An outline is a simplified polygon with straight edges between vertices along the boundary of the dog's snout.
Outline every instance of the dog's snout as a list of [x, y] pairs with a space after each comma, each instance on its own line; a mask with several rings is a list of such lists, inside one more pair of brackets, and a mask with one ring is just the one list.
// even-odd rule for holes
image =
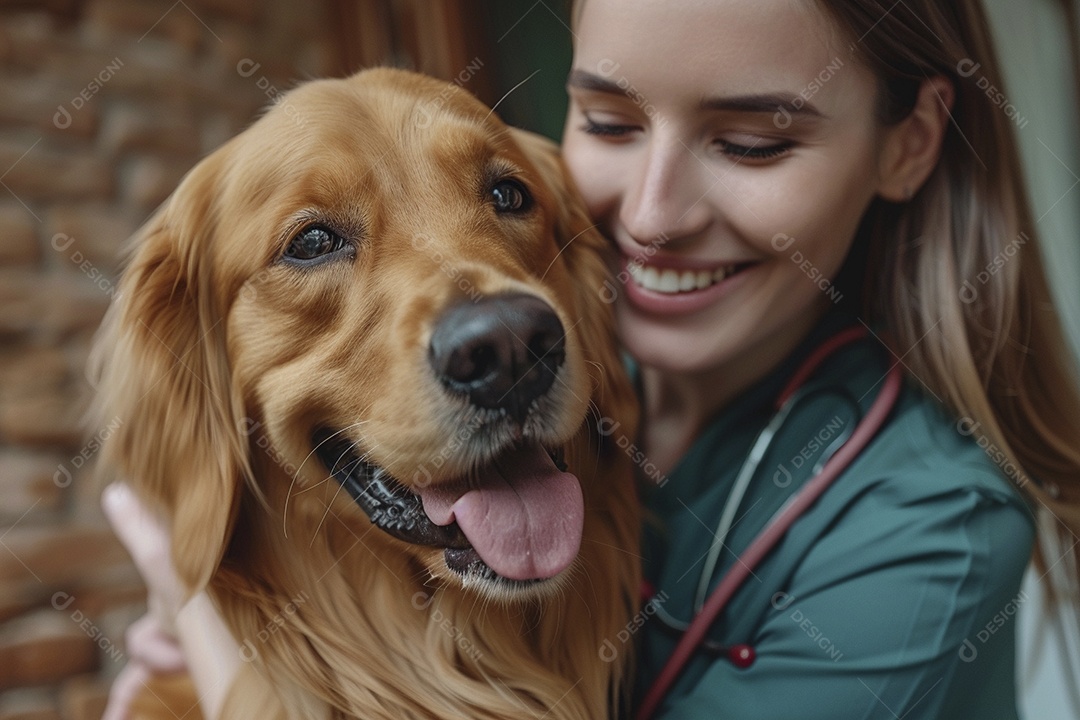
[[473, 404], [479, 407], [505, 410], [520, 423], [524, 421], [534, 400], [544, 395], [553, 383], [555, 375], [565, 359], [565, 336], [562, 324], [551, 307], [540, 298], [524, 294], [505, 294], [483, 298], [474, 303], [465, 303], [451, 308], [439, 319], [430, 341], [429, 358], [437, 377], [451, 391], [466, 395]]

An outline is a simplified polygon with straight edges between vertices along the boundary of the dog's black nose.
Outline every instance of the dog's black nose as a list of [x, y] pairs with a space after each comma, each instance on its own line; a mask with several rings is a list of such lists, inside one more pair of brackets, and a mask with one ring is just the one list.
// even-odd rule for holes
[[439, 319], [431, 338], [429, 360], [438, 378], [451, 391], [466, 395], [478, 407], [505, 410], [521, 424], [524, 420], [533, 401], [548, 391], [559, 368], [565, 360], [565, 339], [563, 326], [551, 307], [540, 298], [523, 294], [504, 294], [454, 306]]

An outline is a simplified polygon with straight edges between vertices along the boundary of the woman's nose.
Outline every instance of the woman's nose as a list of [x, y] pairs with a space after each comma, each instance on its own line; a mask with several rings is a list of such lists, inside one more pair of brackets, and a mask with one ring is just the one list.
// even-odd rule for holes
[[628, 183], [620, 210], [620, 221], [631, 238], [642, 246], [664, 243], [700, 234], [712, 221], [712, 205], [708, 196], [712, 188], [718, 181], [685, 144], [676, 138], [669, 141], [655, 141], [651, 143], [634, 175], [626, 179]]

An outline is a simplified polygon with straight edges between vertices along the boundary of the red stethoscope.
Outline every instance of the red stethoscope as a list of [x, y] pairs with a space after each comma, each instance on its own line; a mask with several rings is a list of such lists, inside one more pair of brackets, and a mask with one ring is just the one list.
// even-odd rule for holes
[[[754, 569], [775, 546], [797, 519], [803, 515], [843, 472], [875, 436], [896, 404], [902, 385], [903, 374], [897, 362], [890, 367], [881, 390], [864, 417], [823, 464], [819, 464], [810, 480], [782, 506], [743, 552], [706, 599], [705, 591], [719, 552], [746, 489], [773, 436], [802, 396], [799, 391], [810, 376], [825, 360], [841, 348], [867, 336], [867, 330], [862, 327], [851, 327], [836, 334], [816, 348], [797, 370], [776, 400], [774, 418], [758, 436], [744, 465], [736, 479], [723, 512], [698, 590], [699, 610], [684, 630], [673, 652], [647, 692], [635, 720], [649, 720], [693, 654], [706, 643], [705, 633]], [[752, 646], [741, 644], [727, 649], [726, 656], [738, 667], [749, 667], [757, 656]]]

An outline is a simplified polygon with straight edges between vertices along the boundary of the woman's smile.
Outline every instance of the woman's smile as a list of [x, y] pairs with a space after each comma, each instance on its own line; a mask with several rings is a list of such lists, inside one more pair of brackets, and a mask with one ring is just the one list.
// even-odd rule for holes
[[758, 265], [758, 261], [725, 261], [716, 262], [686, 259], [650, 259], [644, 262], [640, 257], [632, 259], [623, 255], [620, 278], [625, 280], [627, 300], [643, 311], [659, 315], [694, 313], [708, 307], [735, 292], [746, 281], [746, 277]]

